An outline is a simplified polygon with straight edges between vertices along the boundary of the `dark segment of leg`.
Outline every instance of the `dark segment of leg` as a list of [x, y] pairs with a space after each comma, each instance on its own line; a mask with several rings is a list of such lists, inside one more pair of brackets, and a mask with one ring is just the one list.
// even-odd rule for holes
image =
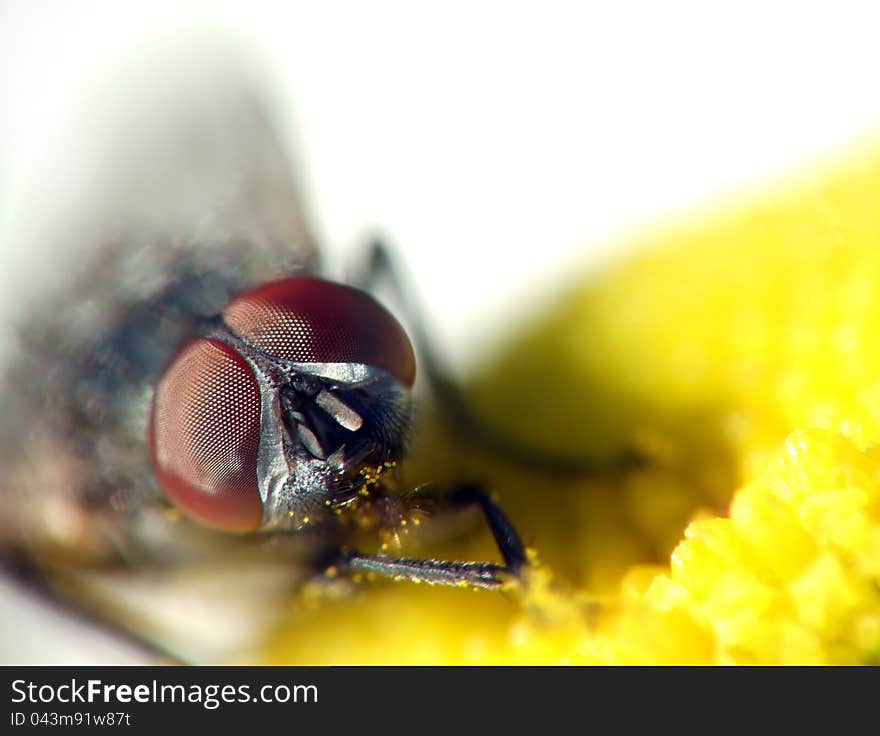
[[483, 489], [476, 485], [468, 484], [459, 487], [453, 494], [451, 498], [451, 504], [461, 507], [477, 504], [483, 512], [507, 568], [511, 573], [518, 576], [527, 562], [526, 552], [519, 536], [511, 523], [500, 507], [495, 503]]
[[372, 573], [397, 580], [407, 580], [411, 582], [490, 589], [501, 588], [510, 578], [508, 568], [497, 564], [477, 562], [457, 562], [428, 559], [424, 560], [404, 558], [394, 558], [377, 555], [364, 555], [357, 553], [346, 553], [343, 557], [344, 567], [350, 571]]
[[504, 513], [480, 487], [473, 485], [466, 485], [458, 488], [446, 500], [452, 507], [480, 506], [504, 560], [504, 565], [486, 562], [466, 562], [387, 557], [380, 555], [365, 555], [354, 552], [347, 552], [342, 554], [342, 565], [346, 570], [373, 573], [394, 579], [445, 585], [466, 586], [488, 589], [497, 589], [519, 577], [527, 563], [526, 551], [517, 533]]

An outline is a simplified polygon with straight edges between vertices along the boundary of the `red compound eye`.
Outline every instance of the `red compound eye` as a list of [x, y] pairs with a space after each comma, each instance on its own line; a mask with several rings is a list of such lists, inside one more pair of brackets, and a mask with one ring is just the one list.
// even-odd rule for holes
[[196, 339], [186, 344], [177, 355], [157, 387], [152, 409], [150, 433], [152, 462], [160, 485], [166, 496], [184, 513], [205, 524], [229, 531], [243, 532], [259, 528], [262, 518], [262, 507], [258, 489], [256, 464], [260, 432], [260, 393], [256, 378], [245, 360], [231, 347], [215, 339]]
[[371, 297], [357, 289], [311, 277], [294, 277], [263, 285], [237, 296], [223, 311], [223, 317], [232, 331], [253, 345], [278, 358], [297, 362], [338, 363], [363, 363], [383, 369], [407, 386], [411, 386], [415, 376], [415, 362], [412, 347], [403, 329], [393, 316]]

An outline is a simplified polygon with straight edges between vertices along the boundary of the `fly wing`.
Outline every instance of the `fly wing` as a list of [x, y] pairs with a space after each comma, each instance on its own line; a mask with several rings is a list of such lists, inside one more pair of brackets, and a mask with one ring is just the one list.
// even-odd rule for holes
[[[89, 173], [74, 196], [43, 213], [20, 248], [34, 247], [52, 254], [40, 276], [28, 277], [33, 293], [23, 295], [17, 327], [20, 348], [8, 359], [0, 401], [0, 552], [7, 563], [38, 570], [58, 589], [102, 610], [110, 619], [150, 619], [150, 601], [180, 613], [182, 591], [214, 586], [229, 600], [251, 601], [265, 593], [266, 574], [245, 574], [243, 564], [279, 561], [278, 545], [258, 545], [197, 529], [174, 518], [155, 489], [147, 459], [146, 425], [152, 386], [182, 338], [202, 319], [217, 312], [233, 293], [261, 281], [315, 266], [316, 254], [287, 151], [280, 139], [254, 70], [226, 48], [208, 52], [202, 47], [197, 54], [144, 55], [96, 82], [85, 105], [100, 104], [102, 112], [88, 118], [108, 131], [103, 145], [89, 147]], [[173, 648], [160, 623], [138, 620], [139, 634]], [[198, 628], [204, 614], [196, 611], [189, 622]], [[272, 579], [292, 579], [276, 567]]]

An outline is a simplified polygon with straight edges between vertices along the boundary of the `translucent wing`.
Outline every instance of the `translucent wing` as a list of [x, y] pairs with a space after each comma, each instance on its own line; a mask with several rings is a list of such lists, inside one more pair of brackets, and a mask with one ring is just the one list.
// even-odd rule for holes
[[115, 69], [94, 96], [109, 112], [97, 118], [109, 127], [106, 145], [94, 151], [85, 188], [34, 229], [55, 253], [47, 278], [33, 277], [33, 293], [23, 300], [18, 321], [19, 349], [8, 359], [0, 404], [0, 551], [8, 567], [33, 571], [66, 595], [151, 642], [185, 657], [205, 659], [227, 656], [272, 612], [272, 597], [293, 581], [296, 573], [281, 548], [299, 541], [240, 542], [186, 525], [185, 533], [155, 491], [145, 452], [147, 411], [152, 385], [180, 341], [200, 317], [215, 313], [231, 294], [257, 282], [315, 266], [315, 252], [286, 150], [279, 138], [253, 70], [225, 48], [210, 53], [201, 47], [197, 55], [144, 56], [124, 69]]

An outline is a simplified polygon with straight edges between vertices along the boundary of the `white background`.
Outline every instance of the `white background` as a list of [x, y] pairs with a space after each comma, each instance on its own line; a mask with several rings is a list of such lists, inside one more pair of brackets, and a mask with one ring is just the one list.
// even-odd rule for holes
[[[29, 223], [51, 212], [84, 174], [83, 151], [95, 144], [89, 111], [77, 105], [96, 80], [128, 55], [138, 54], [145, 39], [214, 35], [256, 55], [276, 79], [302, 170], [300, 174], [322, 242], [332, 249], [350, 247], [369, 229], [379, 226], [399, 244], [442, 344], [459, 367], [485, 353], [512, 324], [539, 311], [541, 302], [569, 277], [603, 257], [622, 234], [669, 213], [772, 178], [876, 127], [880, 114], [880, 45], [873, 3], [673, 2], [538, 3], [288, 2], [5, 2], [0, 9], [0, 329], [9, 330], [3, 316], [27, 288], [29, 272], [52, 266], [40, 245], [28, 242]], [[12, 605], [0, 590], [0, 655], [10, 647]]]

